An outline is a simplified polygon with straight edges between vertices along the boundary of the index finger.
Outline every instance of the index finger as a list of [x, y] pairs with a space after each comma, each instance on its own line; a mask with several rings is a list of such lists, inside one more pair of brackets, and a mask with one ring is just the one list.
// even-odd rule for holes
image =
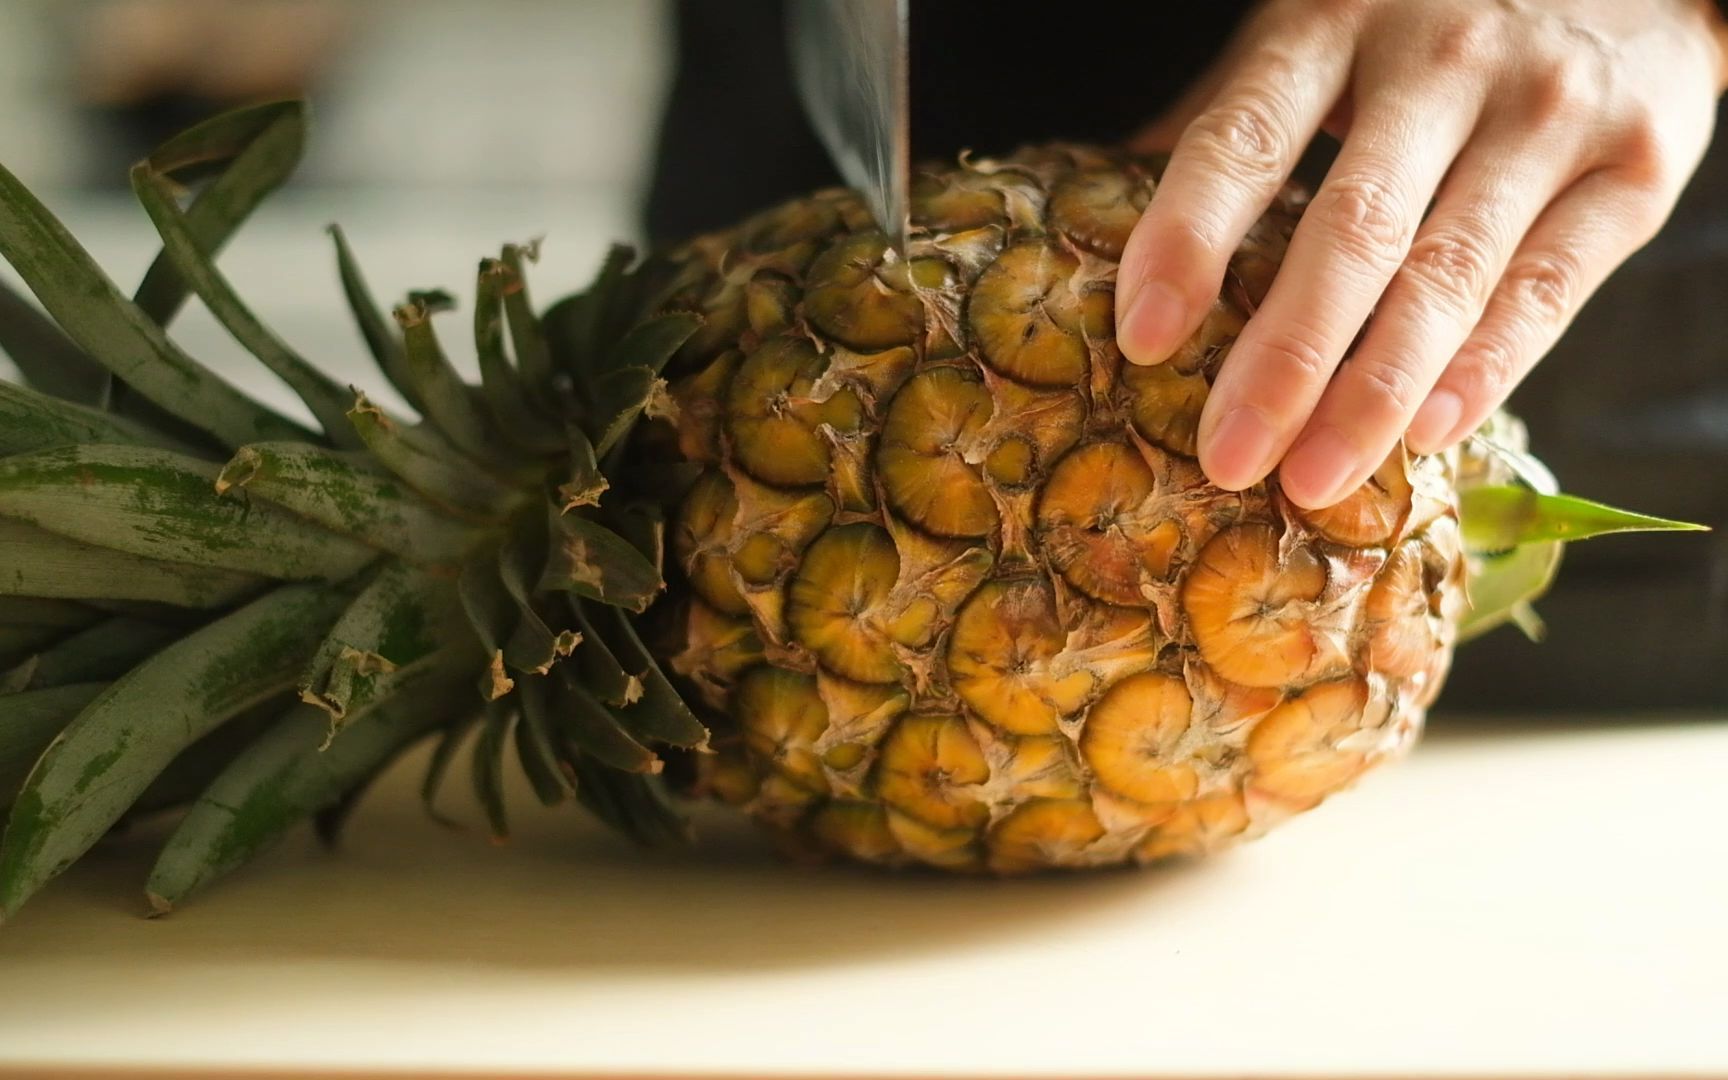
[[1196, 329], [1221, 288], [1230, 256], [1287, 181], [1299, 158], [1347, 85], [1351, 54], [1313, 38], [1260, 46], [1247, 52], [1236, 74], [1183, 133], [1145, 211], [1129, 238], [1118, 274], [1117, 340], [1127, 359], [1141, 364], [1162, 362]]

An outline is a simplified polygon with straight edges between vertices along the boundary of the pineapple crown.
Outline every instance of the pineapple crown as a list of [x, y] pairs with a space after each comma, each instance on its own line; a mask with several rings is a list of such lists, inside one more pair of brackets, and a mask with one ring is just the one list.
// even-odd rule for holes
[[[400, 419], [306, 361], [257, 317], [214, 264], [217, 252], [299, 160], [306, 108], [291, 101], [226, 113], [176, 137], [131, 170], [131, 183], [164, 244], [134, 295], [124, 296], [44, 205], [0, 167], [0, 248], [47, 313], [0, 285], [0, 345], [22, 370], [24, 385], [0, 383], [0, 807], [11, 806], [0, 854], [0, 917], [7, 916], [126, 816], [189, 803], [147, 882], [152, 905], [165, 912], [309, 817], [331, 834], [368, 781], [407, 746], [438, 737], [424, 790], [428, 805], [472, 732], [471, 782], [495, 835], [508, 831], [501, 790], [511, 754], [543, 803], [574, 800], [641, 842], [680, 839], [688, 832], [661, 774], [664, 762], [705, 747], [708, 730], [646, 648], [636, 620], [662, 591], [664, 504], [683, 476], [632, 459], [625, 451], [634, 424], [673, 409], [659, 373], [701, 324], [697, 314], [663, 310], [661, 265], [615, 247], [589, 289], [536, 313], [523, 275], [534, 248], [512, 245], [479, 264], [472, 322], [481, 382], [468, 385], [447, 360], [433, 323], [450, 298], [416, 293], [387, 316], [376, 305], [341, 231], [332, 229], [343, 290], [371, 356], [419, 420]], [[1682, 527], [1560, 496], [1516, 447], [1487, 440], [1496, 468], [1463, 495], [1465, 533], [1474, 550], [1472, 633], [1510, 618], [1531, 626], [1527, 603], [1554, 575], [1559, 541], [1611, 530]], [[247, 397], [179, 349], [165, 330], [194, 293], [238, 341], [296, 393], [318, 425], [314, 430]]]

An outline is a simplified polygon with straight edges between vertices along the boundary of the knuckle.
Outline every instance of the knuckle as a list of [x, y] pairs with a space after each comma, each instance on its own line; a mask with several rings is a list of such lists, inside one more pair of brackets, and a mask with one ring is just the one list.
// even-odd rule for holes
[[1501, 285], [1508, 301], [1525, 318], [1540, 326], [1551, 327], [1563, 324], [1572, 312], [1580, 292], [1581, 272], [1577, 257], [1561, 249], [1517, 258], [1508, 266]]
[[1310, 329], [1297, 325], [1284, 327], [1281, 332], [1260, 343], [1256, 350], [1255, 361], [1274, 371], [1303, 383], [1324, 383], [1331, 375], [1333, 364], [1321, 342], [1324, 337]]
[[1562, 125], [1574, 125], [1600, 102], [1602, 91], [1602, 73], [1586, 52], [1568, 51], [1535, 64], [1527, 75], [1524, 98], [1529, 117], [1535, 126], [1544, 128]]
[[1462, 349], [1453, 365], [1449, 376], [1466, 402], [1495, 400], [1515, 382], [1517, 372], [1516, 348], [1500, 333], [1490, 333], [1477, 336]]
[[1446, 304], [1454, 308], [1474, 307], [1485, 298], [1489, 289], [1492, 269], [1491, 245], [1483, 229], [1458, 222], [1438, 226], [1416, 239], [1399, 274], [1410, 283], [1427, 302]]
[[1200, 114], [1192, 123], [1188, 135], [1193, 147], [1206, 154], [1212, 164], [1256, 186], [1279, 182], [1292, 140], [1277, 94], [1258, 89], [1248, 89]]
[[1309, 213], [1316, 213], [1335, 243], [1353, 257], [1374, 267], [1381, 267], [1398, 260], [1408, 239], [1410, 220], [1394, 185], [1382, 176], [1366, 171], [1341, 176], [1324, 184]]
[[1353, 358], [1344, 365], [1357, 391], [1372, 411], [1379, 414], [1404, 415], [1412, 411], [1421, 399], [1421, 389], [1412, 373], [1405, 367], [1395, 362], [1382, 359]]
[[1478, 69], [1495, 50], [1498, 33], [1498, 20], [1495, 13], [1481, 9], [1469, 9], [1447, 16], [1434, 27], [1428, 45], [1429, 60], [1436, 67], [1451, 70]]

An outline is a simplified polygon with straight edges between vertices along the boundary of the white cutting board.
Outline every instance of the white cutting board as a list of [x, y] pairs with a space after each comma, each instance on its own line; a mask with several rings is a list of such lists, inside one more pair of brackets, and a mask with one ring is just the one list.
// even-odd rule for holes
[[507, 848], [427, 822], [414, 803], [411, 770], [391, 775], [353, 822], [343, 851], [326, 854], [303, 835], [166, 920], [140, 919], [153, 836], [138, 833], [107, 844], [0, 931], [0, 1076], [40, 1075], [44, 1067], [135, 1066], [166, 1076], [239, 1070], [657, 1076], [872, 1075], [1069, 1076], [1728, 1072], [1728, 723], [1609, 728], [1468, 730], [1435, 736], [1412, 757], [1261, 841], [1207, 862], [1147, 872], [1000, 882], [787, 866], [724, 812], [701, 815], [701, 848], [644, 855], [566, 812], [519, 805], [520, 835]]

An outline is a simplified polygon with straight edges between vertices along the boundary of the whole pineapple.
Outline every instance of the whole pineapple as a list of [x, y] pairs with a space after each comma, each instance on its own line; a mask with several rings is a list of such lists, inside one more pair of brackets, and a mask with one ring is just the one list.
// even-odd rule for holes
[[1300, 209], [1293, 196], [1272, 207], [1233, 258], [1228, 284], [1202, 328], [1168, 364], [1127, 366], [1112, 338], [1116, 261], [1157, 180], [1159, 164], [1083, 147], [1053, 146], [922, 172], [915, 189], [908, 252], [892, 253], [855, 196], [839, 191], [793, 203], [677, 252], [669, 307], [700, 312], [705, 323], [670, 365], [677, 453], [705, 466], [676, 515], [670, 548], [689, 589], [674, 669], [693, 683], [714, 718], [716, 756], [701, 759], [706, 787], [804, 844], [875, 861], [1003, 870], [1111, 864], [1208, 849], [1312, 805], [1411, 742], [1445, 672], [1464, 600], [1464, 563], [1448, 461], [1392, 458], [1369, 485], [1332, 509], [1305, 514], [1267, 485], [1236, 495], [1208, 485], [1194, 460], [1196, 424], [1212, 378], [1273, 278]]
[[[133, 183], [166, 248], [133, 296], [123, 295], [37, 200], [0, 168], [0, 247], [50, 316], [0, 287], [0, 340], [28, 385], [0, 384], [0, 909], [8, 914], [128, 815], [188, 805], [147, 886], [164, 911], [310, 816], [331, 831], [371, 778], [407, 746], [436, 735], [427, 803], [472, 733], [471, 781], [495, 835], [508, 829], [501, 793], [509, 757], [547, 805], [572, 799], [644, 842], [687, 834], [672, 795], [699, 790], [743, 806], [798, 849], [886, 862], [1001, 871], [1112, 864], [1208, 850], [1315, 804], [1414, 739], [1460, 633], [1519, 618], [1556, 569], [1558, 541], [1617, 529], [1677, 526], [1555, 495], [1508, 425], [1445, 458], [1391, 457], [1366, 486], [1327, 511], [1298, 511], [1270, 483], [1236, 495], [1208, 485], [1193, 458], [1195, 428], [1211, 379], [1275, 273], [1300, 205], [1283, 198], [1250, 235], [1206, 324], [1168, 364], [1126, 366], [1112, 341], [1115, 260], [1157, 180], [1158, 162], [1061, 145], [927, 170], [917, 180], [909, 251], [893, 253], [850, 193], [820, 193], [640, 264], [616, 251], [590, 290], [536, 313], [522, 276], [531, 248], [481, 262], [472, 308], [481, 385], [459, 379], [436, 332], [450, 298], [416, 293], [384, 317], [338, 233], [341, 279], [367, 346], [419, 421], [394, 416], [302, 359], [246, 306], [214, 264], [214, 253], [299, 156], [304, 110], [288, 102], [221, 116], [175, 139], [133, 170]], [[248, 399], [182, 352], [163, 330], [192, 294], [304, 400], [317, 431]], [[189, 201], [175, 181], [213, 172]]]

